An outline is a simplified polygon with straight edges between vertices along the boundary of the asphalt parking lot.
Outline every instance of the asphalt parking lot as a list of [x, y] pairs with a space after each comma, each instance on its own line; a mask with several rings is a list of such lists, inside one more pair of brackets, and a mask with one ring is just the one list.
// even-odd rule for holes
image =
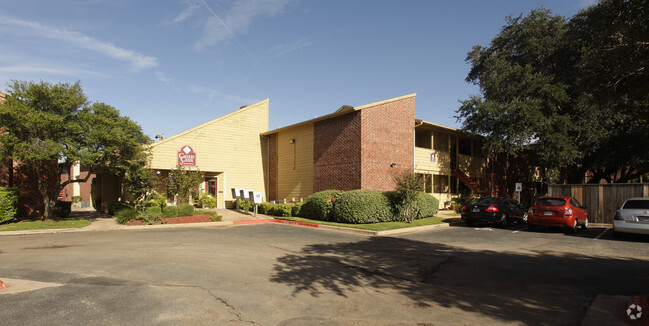
[[[486, 226], [469, 227], [452, 222], [450, 227], [393, 237], [372, 237], [278, 224], [127, 231], [67, 233], [0, 237], [0, 278], [36, 282], [41, 286], [29, 291], [0, 295], [0, 320], [3, 324], [38, 325], [68, 324], [73, 325], [420, 325], [575, 325], [582, 324], [590, 305], [598, 295], [629, 295], [649, 293], [649, 239], [642, 237], [615, 238], [595, 228], [569, 236], [559, 230], [527, 231], [524, 225], [513, 225], [505, 229]], [[621, 318], [624, 312], [611, 307]]]

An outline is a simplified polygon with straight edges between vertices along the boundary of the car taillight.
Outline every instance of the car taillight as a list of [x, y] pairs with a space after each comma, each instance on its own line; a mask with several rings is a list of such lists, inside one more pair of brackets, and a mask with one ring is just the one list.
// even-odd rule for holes
[[489, 212], [499, 212], [499, 210], [494, 206], [490, 206], [484, 211]]
[[463, 205], [462, 210], [464, 212], [466, 212], [468, 209], [469, 208], [465, 205]]
[[572, 209], [571, 208], [567, 208], [564, 214], [564, 217], [572, 217], [573, 213]]
[[619, 211], [616, 211], [616, 212], [613, 219], [616, 220], [622, 220], [621, 213], [620, 215]]

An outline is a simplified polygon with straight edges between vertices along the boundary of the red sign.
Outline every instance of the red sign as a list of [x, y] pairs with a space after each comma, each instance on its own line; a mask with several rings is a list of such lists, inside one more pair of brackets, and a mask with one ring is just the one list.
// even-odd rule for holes
[[177, 158], [178, 158], [177, 162], [178, 166], [196, 166], [196, 154], [192, 148], [192, 147], [186, 145], [181, 147], [181, 148], [177, 153]]

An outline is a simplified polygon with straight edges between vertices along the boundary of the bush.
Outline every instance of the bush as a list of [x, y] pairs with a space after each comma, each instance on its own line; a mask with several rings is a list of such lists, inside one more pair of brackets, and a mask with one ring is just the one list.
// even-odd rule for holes
[[17, 188], [8, 188], [0, 187], [0, 224], [11, 221], [15, 218], [18, 210], [17, 206], [20, 190]]
[[[428, 194], [420, 191], [414, 198], [412, 204], [413, 212], [413, 219], [419, 219], [432, 216], [438, 212], [439, 200]], [[388, 199], [396, 221], [403, 221], [405, 220], [402, 215], [403, 203], [403, 198], [400, 192], [396, 191], [389, 191], [384, 193], [387, 198]]]
[[238, 203], [238, 205], [239, 209], [245, 211], [254, 211], [254, 204], [253, 204], [248, 201], [244, 201], [237, 199], [236, 198], [233, 202], [234, 208], [236, 209]]
[[137, 218], [138, 214], [136, 210], [132, 208], [128, 207], [127, 208], [123, 208], [117, 211], [115, 214], [117, 221], [120, 224], [125, 224], [132, 220]]
[[154, 207], [156, 206], [162, 209], [167, 206], [166, 196], [159, 195], [155, 195], [151, 196], [147, 202], [145, 204], [146, 207]]
[[267, 214], [269, 215], [281, 217], [288, 217], [292, 216], [291, 214], [293, 205], [289, 204], [273, 204], [273, 205], [270, 209]]
[[188, 204], [182, 204], [178, 206], [178, 211], [177, 216], [192, 216], [194, 212], [194, 208], [192, 205]]
[[332, 212], [332, 217], [335, 222], [360, 224], [393, 221], [394, 217], [389, 200], [381, 192], [372, 190], [353, 190], [342, 193], [336, 197]]
[[55, 213], [56, 217], [63, 218], [68, 217], [71, 211], [72, 202], [66, 201], [57, 201], [55, 204]]
[[304, 204], [304, 203], [299, 202], [301, 203], [296, 203], [292, 205], [291, 210], [291, 216], [297, 217], [300, 216], [301, 209]]
[[332, 214], [334, 203], [339, 195], [344, 192], [337, 190], [327, 190], [315, 193], [309, 196], [305, 202], [301, 207], [300, 212], [301, 217], [310, 219], [328, 221], [332, 221]]
[[167, 206], [163, 208], [162, 212], [163, 217], [168, 218], [178, 217], [178, 206]]
[[199, 198], [198, 203], [204, 207], [213, 208], [216, 206], [216, 198], [211, 195], [207, 193], [202, 193], [200, 197]]
[[195, 210], [194, 213], [194, 215], [208, 215], [211, 220], [214, 221], [220, 221], [222, 220], [222, 216], [218, 215], [219, 214], [215, 211], [211, 210]]
[[121, 210], [128, 208], [134, 208], [129, 204], [125, 202], [117, 201], [119, 202], [112, 202], [108, 204], [108, 214], [114, 216]]
[[73, 203], [80, 203], [82, 201], [82, 197], [80, 196], [72, 196], [72, 198], [71, 198]]
[[262, 203], [258, 205], [258, 213], [270, 215], [270, 213], [269, 212], [274, 205], [268, 202], [262, 202]]

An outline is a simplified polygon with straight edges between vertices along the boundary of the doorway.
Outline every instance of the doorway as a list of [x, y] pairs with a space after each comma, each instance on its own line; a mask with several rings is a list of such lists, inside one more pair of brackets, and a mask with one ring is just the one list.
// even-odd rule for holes
[[212, 178], [210, 179], [206, 179], [206, 189], [207, 193], [217, 199], [217, 207], [218, 205], [218, 200], [217, 195], [218, 193], [217, 180], [216, 178]]

